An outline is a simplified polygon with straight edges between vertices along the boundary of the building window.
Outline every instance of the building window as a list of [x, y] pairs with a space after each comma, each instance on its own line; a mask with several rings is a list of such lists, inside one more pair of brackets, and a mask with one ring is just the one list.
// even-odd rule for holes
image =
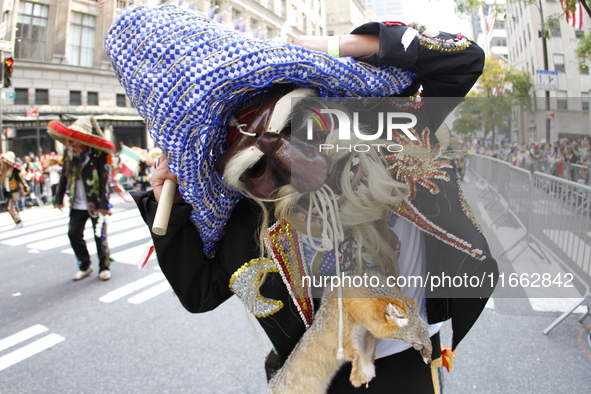
[[273, 12], [275, 12], [275, 0], [267, 0], [267, 4], [266, 8], [270, 11]]
[[527, 31], [528, 35], [528, 39], [530, 42], [532, 38], [531, 37], [531, 30], [529, 24], [527, 24]]
[[565, 72], [565, 66], [564, 55], [562, 54], [555, 54], [553, 55], [554, 61], [554, 65], [555, 71], [564, 72]]
[[575, 29], [575, 34], [576, 38], [581, 38], [583, 35], [583, 30]]
[[565, 91], [558, 91], [557, 94], [557, 109], [562, 110], [566, 110], [568, 109], [567, 98], [567, 92]]
[[99, 105], [98, 100], [98, 92], [88, 92], [87, 95], [87, 105], [92, 106], [97, 106]]
[[81, 98], [81, 91], [70, 91], [70, 105], [74, 106], [78, 106], [82, 105]]
[[70, 32], [68, 36], [69, 40], [69, 61], [71, 65], [87, 67], [92, 67], [94, 64], [94, 48], [95, 36], [96, 16], [85, 14], [77, 12], [73, 12], [70, 27]]
[[280, 12], [279, 16], [283, 18], [283, 19], [287, 19], [287, 5], [286, 0], [280, 0]]
[[24, 59], [45, 61], [45, 49], [48, 12], [48, 6], [29, 2], [20, 2], [17, 20], [17, 25], [15, 45], [15, 50], [14, 54], [16, 59]]
[[123, 94], [117, 94], [116, 97], [116, 106], [119, 107], [126, 107], [126, 96]]
[[589, 111], [589, 93], [587, 92], [583, 92], [581, 93], [582, 109], [584, 111]]
[[28, 93], [28, 89], [15, 89], [16, 97], [14, 103], [16, 105], [28, 105], [29, 103]]
[[507, 45], [507, 38], [505, 37], [493, 37], [491, 40], [491, 46], [497, 46], [506, 47]]
[[49, 104], [48, 91], [47, 89], [36, 89], [35, 92], [35, 105], [45, 105]]
[[558, 25], [554, 27], [553, 26], [550, 30], [550, 33], [552, 37], [561, 37], [561, 31], [559, 26]]
[[257, 19], [252, 19], [251, 17], [250, 22], [250, 31], [254, 31], [258, 29], [258, 27], [259, 23]]
[[234, 8], [232, 8], [232, 21], [236, 21], [241, 19], [242, 15], [241, 11]]
[[496, 20], [494, 25], [494, 29], [505, 29], [505, 20]]

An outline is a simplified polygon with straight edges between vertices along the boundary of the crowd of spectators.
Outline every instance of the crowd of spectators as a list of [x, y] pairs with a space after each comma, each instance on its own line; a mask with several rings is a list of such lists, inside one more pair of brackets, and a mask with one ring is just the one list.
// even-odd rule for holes
[[511, 144], [479, 146], [475, 148], [475, 153], [494, 157], [511, 163], [516, 166], [533, 171], [538, 171], [591, 186], [591, 136], [585, 136], [578, 140], [573, 140], [566, 138], [551, 143], [543, 139], [539, 142], [533, 142], [528, 145]]
[[[21, 191], [17, 203], [17, 208], [21, 211], [28, 207], [46, 203], [47, 195], [51, 196], [51, 193], [45, 191], [45, 184], [49, 179], [49, 175], [41, 158], [33, 153], [30, 153], [22, 157], [16, 157], [16, 161], [20, 166], [21, 173], [28, 186], [29, 193], [26, 194]], [[3, 200], [2, 196], [0, 196], [0, 200]]]
[[[62, 155], [52, 152], [38, 156], [33, 153], [29, 153], [21, 157], [16, 157], [16, 161], [20, 166], [21, 174], [27, 184], [29, 189], [29, 193], [19, 192], [19, 198], [16, 204], [16, 208], [21, 211], [33, 206], [38, 206], [53, 203], [56, 188], [62, 168], [63, 159]], [[133, 173], [122, 177], [121, 183], [128, 189], [137, 189], [146, 190], [150, 185], [149, 180], [149, 176], [153, 169], [153, 158], [160, 154], [160, 150], [154, 149], [149, 152], [146, 150]], [[121, 173], [119, 156], [120, 152], [116, 152], [113, 157], [114, 175]], [[0, 190], [0, 210], [4, 208], [5, 198], [2, 187]], [[115, 189], [117, 185], [112, 185]]]

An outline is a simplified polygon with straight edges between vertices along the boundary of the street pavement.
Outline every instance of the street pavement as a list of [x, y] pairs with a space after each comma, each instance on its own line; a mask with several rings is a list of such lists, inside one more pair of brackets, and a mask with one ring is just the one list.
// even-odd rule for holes
[[[17, 231], [8, 213], [0, 213], [0, 393], [264, 393], [266, 385], [263, 363], [271, 345], [255, 320], [249, 316], [242, 304], [234, 297], [214, 311], [202, 314], [189, 314], [172, 294], [153, 257], [142, 271], [135, 264], [150, 236], [134, 205], [113, 194], [114, 210], [109, 229], [109, 240], [115, 261], [112, 265], [113, 278], [105, 283], [98, 279], [96, 255], [89, 225], [86, 233], [95, 271], [89, 278], [74, 283], [71, 278], [77, 267], [67, 239], [68, 214], [47, 206], [28, 209], [22, 213], [25, 226]], [[585, 309], [581, 307], [545, 336], [541, 332], [581, 295], [574, 291], [557, 299], [538, 294], [533, 298], [527, 289], [519, 289], [508, 299], [505, 292], [490, 301], [477, 323], [457, 349], [452, 372], [444, 374], [446, 393], [588, 393], [591, 389], [591, 346], [588, 341], [591, 317], [580, 323], [576, 320]], [[492, 226], [501, 211], [499, 206], [488, 206], [492, 199], [469, 173], [463, 184], [464, 191], [490, 243], [494, 257], [500, 256], [520, 235], [519, 228], [506, 219]], [[558, 264], [545, 261], [529, 249], [521, 253], [517, 248], [498, 261], [504, 272], [519, 272], [524, 266], [559, 272]], [[446, 322], [441, 333], [445, 345], [451, 345], [451, 327]]]

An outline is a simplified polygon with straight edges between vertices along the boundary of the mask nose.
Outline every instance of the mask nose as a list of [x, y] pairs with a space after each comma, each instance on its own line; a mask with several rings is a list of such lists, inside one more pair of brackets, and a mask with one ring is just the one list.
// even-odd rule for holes
[[303, 193], [318, 190], [326, 181], [328, 177], [328, 168], [329, 162], [327, 156], [319, 151], [318, 147], [287, 134], [281, 133], [282, 134], [265, 133], [256, 144], [266, 156], [270, 164], [278, 174], [278, 178], [284, 180], [284, 184], [277, 184], [282, 187], [285, 183], [290, 183], [296, 191]]

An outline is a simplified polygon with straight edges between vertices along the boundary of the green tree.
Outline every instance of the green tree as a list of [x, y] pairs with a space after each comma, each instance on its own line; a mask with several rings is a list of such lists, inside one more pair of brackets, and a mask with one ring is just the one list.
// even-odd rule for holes
[[517, 104], [522, 114], [525, 109], [529, 100], [518, 100], [519, 97], [530, 97], [530, 93], [533, 86], [529, 73], [513, 68], [506, 62], [493, 56], [489, 56], [486, 61], [483, 73], [478, 82], [475, 89], [468, 96], [465, 102], [460, 105], [455, 113], [456, 119], [453, 124], [453, 132], [469, 136], [478, 129], [482, 129], [486, 135], [492, 132], [492, 141], [496, 141], [497, 131], [504, 129], [508, 129], [510, 124], [510, 114], [513, 106]]

